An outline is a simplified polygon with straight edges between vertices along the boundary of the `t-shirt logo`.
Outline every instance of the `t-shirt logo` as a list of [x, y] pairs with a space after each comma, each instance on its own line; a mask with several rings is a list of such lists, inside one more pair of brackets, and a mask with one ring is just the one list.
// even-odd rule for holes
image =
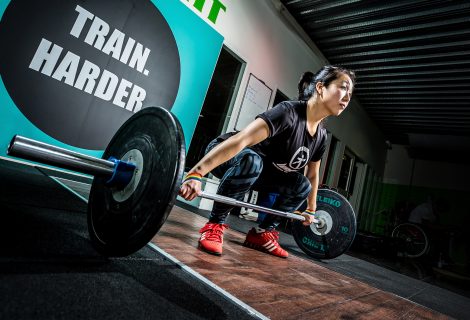
[[304, 167], [307, 163], [310, 158], [310, 151], [307, 147], [303, 146], [302, 145], [295, 153], [292, 157], [288, 165], [286, 164], [278, 164], [274, 163], [274, 166], [280, 170], [284, 172], [291, 172], [296, 171]]
[[290, 164], [289, 162], [289, 167], [293, 169], [293, 170], [297, 170], [302, 168], [307, 164], [309, 157], [309, 149], [303, 146], [299, 148], [291, 159]]

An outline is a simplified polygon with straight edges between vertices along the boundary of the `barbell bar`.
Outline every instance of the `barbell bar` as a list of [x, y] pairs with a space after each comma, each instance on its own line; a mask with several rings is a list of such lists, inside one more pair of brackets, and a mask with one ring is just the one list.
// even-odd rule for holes
[[[148, 243], [163, 225], [175, 202], [184, 172], [185, 150], [183, 131], [177, 118], [166, 109], [158, 107], [147, 107], [134, 114], [120, 127], [109, 143], [101, 159], [20, 136], [14, 136], [8, 147], [8, 155], [92, 175], [94, 176], [88, 203], [87, 221], [91, 242], [98, 251], [107, 256], [126, 256], [138, 250]], [[295, 241], [303, 251], [314, 258], [325, 259], [333, 258], [345, 252], [353, 241], [356, 230], [355, 214], [348, 201], [338, 193], [328, 189], [319, 189], [317, 199], [317, 213], [313, 224], [308, 227], [303, 226], [304, 217], [300, 215], [276, 210], [222, 196], [202, 192], [199, 197], [235, 206], [244, 207], [294, 220], [292, 230]]]
[[[107, 185], [120, 189], [124, 188], [131, 180], [133, 176], [122, 179], [117, 179], [118, 183], [113, 180], [113, 177], [120, 177], [122, 174], [119, 164], [123, 163], [133, 168], [137, 169], [134, 163], [120, 160], [116, 161], [112, 161], [94, 157], [83, 154], [48, 144], [18, 135], [15, 135], [10, 142], [8, 149], [8, 154], [12, 156], [72, 170], [83, 173], [90, 174], [94, 176], [102, 176], [108, 178]], [[300, 215], [267, 208], [221, 195], [204, 192], [200, 192], [199, 197], [227, 204], [238, 207], [243, 207], [287, 218], [303, 221], [305, 221], [304, 217]], [[317, 219], [314, 223], [321, 223]]]
[[12, 156], [21, 158], [76, 171], [87, 174], [96, 175], [107, 175], [111, 176], [114, 172], [115, 168], [115, 163], [111, 161], [90, 156], [48, 144], [18, 135], [15, 135], [9, 144], [7, 154]]

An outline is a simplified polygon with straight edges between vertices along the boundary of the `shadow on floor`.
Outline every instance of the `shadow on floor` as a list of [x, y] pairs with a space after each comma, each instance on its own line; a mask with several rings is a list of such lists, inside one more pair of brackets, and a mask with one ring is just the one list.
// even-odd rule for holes
[[85, 203], [34, 168], [0, 161], [0, 216], [0, 319], [179, 319], [253, 319], [248, 314], [219, 294], [149, 248], [145, 247], [136, 253], [124, 258], [107, 258], [98, 254], [91, 245], [88, 235]]

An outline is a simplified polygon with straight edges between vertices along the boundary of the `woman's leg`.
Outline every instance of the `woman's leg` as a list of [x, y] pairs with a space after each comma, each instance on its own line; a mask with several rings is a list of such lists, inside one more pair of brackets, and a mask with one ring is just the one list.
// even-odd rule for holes
[[[258, 192], [256, 204], [259, 206], [268, 208], [272, 208], [278, 195], [277, 193], [268, 192], [264, 192], [259, 190], [257, 190]], [[258, 216], [257, 222], [260, 223], [263, 221], [268, 213], [263, 212], [257, 210]]]
[[[245, 195], [251, 188], [258, 178], [263, 168], [262, 158], [255, 152], [249, 148], [245, 148], [233, 158], [219, 166], [212, 171], [212, 174], [221, 179], [218, 189], [217, 194], [229, 197], [238, 200], [243, 200]], [[217, 202], [215, 202], [208, 222], [221, 224], [224, 223], [226, 218], [233, 206]], [[214, 141], [207, 146], [206, 153], [218, 144], [218, 142]]]
[[[264, 172], [255, 184], [254, 189], [267, 190], [270, 192], [278, 193], [276, 200], [272, 207], [272, 208], [280, 211], [292, 213], [301, 206], [301, 205], [306, 199], [311, 190], [311, 185], [308, 179], [303, 175], [297, 172], [281, 173]], [[271, 214], [268, 214], [258, 227], [269, 230], [276, 228], [279, 224], [282, 218]]]

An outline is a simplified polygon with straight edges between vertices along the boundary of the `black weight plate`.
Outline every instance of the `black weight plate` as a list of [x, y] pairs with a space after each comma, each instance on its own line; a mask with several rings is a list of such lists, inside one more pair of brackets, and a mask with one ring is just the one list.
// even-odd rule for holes
[[116, 190], [106, 186], [107, 177], [95, 177], [91, 189], [88, 206], [88, 229], [93, 246], [101, 253], [108, 256], [126, 256], [138, 250], [148, 243], [161, 227], [165, 221], [172, 208], [179, 189], [184, 170], [185, 149], [183, 132], [178, 120], [168, 110], [158, 107], [149, 107], [141, 110], [127, 120], [114, 136], [103, 154], [103, 158], [107, 159], [112, 156], [119, 159], [130, 150], [137, 150], [141, 152], [143, 161], [140, 180], [136, 188], [126, 200], [115, 201], [113, 194]]
[[319, 189], [317, 196], [317, 210], [315, 214], [327, 221], [325, 228], [319, 229], [313, 224], [310, 226], [304, 226], [301, 221], [295, 220], [292, 225], [292, 230], [293, 236], [298, 246], [307, 254], [318, 259], [332, 259], [342, 254], [349, 249], [354, 239], [356, 232], [356, 219], [354, 211], [350, 204], [344, 196], [330, 189]]

